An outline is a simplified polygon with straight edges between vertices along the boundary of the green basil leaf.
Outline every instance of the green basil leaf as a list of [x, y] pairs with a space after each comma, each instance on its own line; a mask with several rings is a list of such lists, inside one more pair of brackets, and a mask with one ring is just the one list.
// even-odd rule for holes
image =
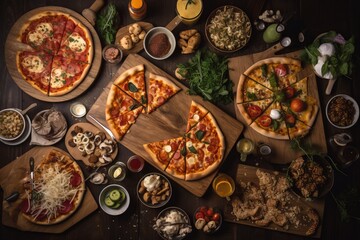
[[279, 129], [280, 125], [278, 121], [272, 121], [273, 126], [273, 130], [275, 130], [275, 131]]
[[266, 78], [268, 73], [267, 64], [263, 64], [261, 67], [262, 75], [265, 79]]
[[138, 105], [139, 104], [135, 103], [129, 107], [129, 110], [134, 110]]
[[191, 152], [196, 154], [197, 152], [197, 150], [193, 147], [195, 146], [190, 146], [189, 149]]
[[128, 85], [128, 89], [132, 92], [138, 92], [138, 88], [131, 82], [129, 82]]
[[205, 133], [204, 131], [198, 130], [195, 134], [196, 137], [200, 142], [203, 137], [204, 137]]
[[147, 101], [146, 97], [142, 95], [141, 98], [141, 102], [142, 104], [146, 104], [147, 102]]
[[181, 150], [180, 152], [182, 156], [186, 156], [187, 153], [185, 145]]
[[274, 72], [272, 72], [269, 78], [270, 86], [273, 88], [277, 88], [278, 86], [278, 84], [276, 76]]

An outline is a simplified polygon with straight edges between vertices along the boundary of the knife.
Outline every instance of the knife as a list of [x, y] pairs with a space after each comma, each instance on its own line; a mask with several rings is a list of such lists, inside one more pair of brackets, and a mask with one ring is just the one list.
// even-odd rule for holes
[[31, 156], [29, 160], [30, 170], [30, 179], [31, 189], [33, 193], [34, 187], [34, 158], [32, 157]]

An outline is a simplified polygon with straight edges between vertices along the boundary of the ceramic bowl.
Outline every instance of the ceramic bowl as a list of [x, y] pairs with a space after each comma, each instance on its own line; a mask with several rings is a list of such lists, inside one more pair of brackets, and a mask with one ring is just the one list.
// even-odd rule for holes
[[[212, 234], [218, 231], [221, 227], [223, 219], [222, 220], [222, 215], [220, 209], [206, 206], [201, 206], [196, 209], [193, 216], [193, 221], [197, 230], [203, 232], [207, 234]], [[205, 224], [201, 229], [197, 228], [196, 223], [197, 222], [199, 218], [203, 218], [205, 220]], [[212, 225], [208, 223], [212, 221], [216, 222], [215, 223], [215, 227], [208, 227]]]
[[[115, 216], [123, 214], [127, 209], [129, 207], [130, 201], [130, 196], [128, 192], [123, 186], [116, 184], [111, 184], [107, 186], [100, 192], [100, 193], [98, 201], [101, 208], [107, 214]], [[124, 201], [119, 208], [111, 208], [104, 204], [106, 203], [104, 202], [107, 195], [113, 190], [115, 190], [116, 189], [120, 190], [125, 193], [125, 197], [126, 197]]]
[[[175, 49], [176, 45], [176, 41], [175, 37], [171, 31], [164, 27], [155, 27], [150, 30], [149, 30], [145, 36], [143, 43], [144, 48], [146, 53], [152, 58], [156, 60], [163, 60], [169, 58], [173, 53]], [[150, 44], [153, 38], [159, 34], [165, 34], [167, 37], [169, 41], [170, 45], [170, 50], [165, 54], [161, 56], [155, 56], [152, 54], [151, 53], [150, 48]]]
[[[105, 61], [111, 63], [111, 64], [115, 64], [119, 63], [122, 59], [123, 57], [123, 53], [120, 47], [121, 46], [119, 46], [115, 44], [109, 44], [104, 47], [102, 52], [102, 56]], [[111, 48], [119, 50], [117, 56], [113, 59], [109, 59], [107, 56], [107, 50], [108, 52]]]
[[[342, 129], [346, 129], [351, 127], [357, 123], [359, 116], [359, 107], [356, 101], [351, 97], [345, 94], [339, 94], [334, 96], [328, 101], [328, 102], [326, 106], [326, 115], [327, 119], [330, 123], [332, 125], [337, 128]], [[338, 97], [342, 97], [352, 102], [355, 109], [355, 114], [354, 114], [352, 123], [346, 126], [340, 126], [333, 122], [331, 120], [329, 116], [329, 107], [332, 101]]]
[[19, 110], [12, 108], [8, 108], [0, 111], [0, 121], [1, 129], [5, 129], [7, 128], [7, 124], [3, 121], [5, 121], [5, 115], [11, 115], [15, 117], [19, 120], [19, 124], [18, 122], [17, 126], [19, 125], [21, 129], [20, 130], [16, 135], [0, 134], [0, 139], [6, 141], [13, 141], [21, 137], [25, 130], [25, 123], [26, 125], [25, 119], [23, 115]]

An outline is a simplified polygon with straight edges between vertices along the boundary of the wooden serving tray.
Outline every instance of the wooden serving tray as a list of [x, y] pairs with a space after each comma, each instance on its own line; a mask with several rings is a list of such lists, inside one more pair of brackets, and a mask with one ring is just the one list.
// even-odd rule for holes
[[[307, 201], [303, 198], [298, 197], [295, 193], [291, 192], [292, 196], [294, 197], [290, 202], [290, 206], [299, 206], [302, 210], [298, 217], [302, 223], [296, 228], [291, 224], [289, 224], [289, 229], [287, 230], [283, 228], [272, 223], [266, 227], [261, 227], [249, 220], [236, 220], [235, 216], [231, 214], [232, 208], [230, 200], [227, 203], [224, 210], [224, 220], [230, 222], [261, 228], [295, 234], [299, 235], [306, 236], [305, 233], [309, 227], [310, 223], [303, 220], [301, 216], [305, 214], [305, 210], [310, 207], [316, 209], [319, 214], [320, 218], [320, 224], [316, 232], [312, 237], [320, 238], [321, 234], [323, 217], [324, 213], [325, 203], [325, 199], [320, 199], [311, 201]], [[237, 169], [236, 180], [236, 184], [240, 184], [240, 181], [245, 182], [243, 183], [252, 182], [258, 185], [258, 178], [256, 175], [256, 171], [258, 168], [250, 166], [239, 164]], [[274, 171], [263, 169], [259, 169], [265, 172], [274, 173]], [[286, 176], [282, 173], [279, 173], [279, 176]]]
[[[50, 102], [63, 102], [74, 98], [80, 95], [88, 89], [94, 81], [99, 72], [102, 61], [102, 48], [100, 40], [97, 33], [92, 25], [82, 16], [76, 12], [67, 8], [52, 6], [48, 6], [46, 7], [36, 8], [22, 15], [14, 24], [9, 33], [5, 43], [5, 60], [7, 68], [11, 76], [20, 89], [29, 95], [39, 100]], [[30, 50], [27, 46], [17, 40], [17, 38], [21, 28], [31, 16], [44, 11], [57, 11], [69, 14], [74, 17], [86, 26], [92, 35], [94, 50], [93, 60], [90, 68], [86, 76], [78, 86], [70, 92], [61, 96], [54, 96], [50, 97], [42, 93], [34, 88], [23, 79], [17, 68], [16, 59], [17, 51]]]
[[[69, 218], [57, 224], [47, 226], [43, 225], [38, 225], [30, 222], [23, 217], [18, 210], [18, 206], [21, 202], [20, 198], [11, 204], [4, 200], [2, 202], [2, 224], [11, 227], [24, 231], [42, 232], [49, 233], [61, 233], [69, 228], [87, 216], [98, 208], [97, 202], [94, 198], [89, 189], [87, 187], [81, 206]], [[65, 151], [55, 147], [38, 147], [33, 148], [4, 167], [0, 171], [0, 185], [4, 192], [4, 198], [8, 196], [15, 191], [17, 191], [21, 194], [24, 194], [24, 187], [23, 189], [24, 180], [23, 179], [29, 176], [29, 158], [33, 157], [35, 161], [35, 169], [37, 164], [39, 164], [44, 155], [46, 155], [50, 150], [54, 149], [68, 155]]]
[[89, 117], [90, 115], [106, 126], [105, 113], [105, 106], [110, 87], [116, 77], [126, 70], [139, 64], [145, 64], [145, 80], [148, 81], [148, 76], [150, 72], [167, 77], [179, 86], [182, 90], [175, 95], [166, 103], [151, 114], [142, 113], [120, 143], [136, 154], [141, 156], [149, 163], [160, 170], [164, 174], [198, 197], [200, 197], [204, 194], [211, 183], [219, 168], [211, 174], [201, 179], [194, 181], [186, 181], [175, 178], [158, 168], [143, 148], [143, 144], [166, 139], [183, 136], [185, 132], [186, 128], [188, 114], [192, 100], [197, 102], [209, 110], [214, 116], [224, 135], [226, 144], [223, 161], [225, 160], [243, 130], [243, 125], [238, 121], [231, 117], [209, 102], [204, 102], [200, 96], [191, 96], [186, 93], [187, 88], [178, 82], [171, 76], [142, 57], [138, 55], [130, 54], [126, 59], [113, 78], [91, 108], [86, 117], [89, 122], [98, 125]]
[[[272, 151], [271, 157], [267, 159], [269, 162], [277, 164], [285, 164], [290, 162], [303, 154], [303, 152], [291, 150], [290, 140], [279, 140], [267, 137], [258, 133], [250, 127], [249, 128], [239, 111], [235, 100], [235, 107], [236, 117], [246, 126], [244, 130], [244, 136], [251, 139], [257, 143], [265, 143], [271, 147]], [[249, 55], [240, 56], [229, 59], [228, 67], [230, 68], [229, 75], [230, 79], [234, 82], [234, 91], [237, 91], [237, 88], [241, 74], [249, 67], [256, 62], [260, 60], [276, 56], [281, 56], [299, 59], [300, 51], [288, 53], [283, 55], [275, 55], [275, 53], [284, 48], [279, 43], [262, 52]], [[316, 77], [312, 70], [310, 64], [302, 71], [308, 74], [308, 89], [309, 95], [316, 98], [319, 108], [317, 117], [309, 133], [305, 136], [305, 140], [309, 142], [321, 152], [326, 153], [327, 151], [326, 138], [324, 130], [323, 121], [321, 110], [320, 102], [316, 80]]]
[[[65, 137], [65, 145], [68, 151], [74, 159], [81, 161], [83, 161], [86, 165], [90, 166], [94, 166], [94, 164], [91, 164], [88, 159], [89, 159], [89, 156], [84, 157], [81, 152], [76, 148], [78, 147], [71, 147], [68, 142], [72, 139], [72, 135], [71, 133], [75, 128], [76, 126], [80, 127], [85, 131], [90, 131], [94, 133], [95, 134], [102, 131], [106, 134], [106, 139], [111, 139], [109, 135], [104, 131], [99, 129], [93, 125], [89, 123], [76, 123], [71, 126], [68, 130]], [[114, 160], [118, 153], [118, 147], [116, 147], [116, 148], [112, 154], [110, 155]], [[102, 164], [98, 162], [97, 161], [96, 166], [104, 166], [110, 164], [110, 162], [108, 163]]]

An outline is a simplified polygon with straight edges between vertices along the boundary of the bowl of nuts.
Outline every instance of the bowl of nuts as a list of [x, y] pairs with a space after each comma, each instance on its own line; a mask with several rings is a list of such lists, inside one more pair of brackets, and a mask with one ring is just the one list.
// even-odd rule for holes
[[3, 140], [8, 141], [12, 141], [18, 139], [24, 133], [25, 127], [25, 119], [21, 112], [13, 108], [8, 108], [0, 111], [0, 139]]
[[172, 188], [170, 183], [168, 179], [163, 175], [158, 173], [153, 172], [145, 175], [140, 179], [137, 185], [137, 193], [138, 197], [142, 204], [148, 207], [153, 208], [158, 208], [163, 206], [170, 200], [172, 193]]
[[346, 129], [351, 127], [356, 124], [359, 117], [359, 107], [356, 101], [351, 97], [345, 94], [339, 94], [332, 97], [328, 102], [326, 106], [326, 116], [329, 122], [335, 127], [341, 129]]

